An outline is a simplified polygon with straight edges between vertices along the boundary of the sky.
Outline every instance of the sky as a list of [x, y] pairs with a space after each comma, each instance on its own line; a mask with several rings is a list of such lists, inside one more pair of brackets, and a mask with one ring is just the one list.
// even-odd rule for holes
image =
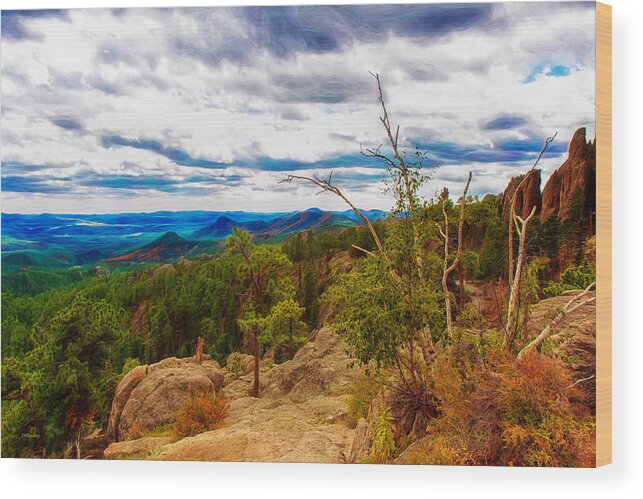
[[419, 148], [429, 156], [424, 194], [428, 198], [447, 186], [454, 196], [461, 191], [468, 172], [473, 172], [470, 194], [501, 193], [510, 178], [529, 169], [548, 135], [559, 134], [541, 163], [544, 179], [565, 160], [569, 139], [583, 125], [594, 138], [595, 80], [594, 3], [527, 3], [134, 9], [80, 9], [1, 12], [1, 74], [2, 212], [27, 213], [86, 213], [200, 210], [290, 211], [315, 207], [333, 210], [346, 209], [340, 199], [301, 183], [279, 183], [289, 172], [326, 177], [333, 171], [333, 182], [359, 207], [389, 209], [393, 200], [381, 190], [385, 165], [360, 154], [360, 148], [387, 147], [374, 80], [369, 71], [380, 74], [391, 122], [400, 125], [400, 145], [411, 154]]

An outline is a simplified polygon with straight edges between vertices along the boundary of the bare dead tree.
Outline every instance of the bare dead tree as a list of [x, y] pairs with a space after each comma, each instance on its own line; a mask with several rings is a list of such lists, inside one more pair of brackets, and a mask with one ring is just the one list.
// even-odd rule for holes
[[513, 218], [514, 226], [519, 238], [519, 243], [516, 267], [515, 272], [511, 281], [507, 311], [506, 328], [506, 334], [505, 339], [507, 344], [511, 344], [510, 336], [515, 336], [516, 329], [519, 319], [516, 306], [519, 301], [520, 285], [522, 276], [522, 272], [525, 259], [526, 239], [528, 225], [535, 215], [536, 207], [534, 206], [527, 218], [523, 218], [514, 213]]
[[448, 286], [448, 279], [450, 275], [456, 268], [460, 262], [462, 253], [462, 248], [463, 230], [466, 200], [466, 197], [472, 176], [472, 172], [469, 172], [460, 203], [460, 217], [458, 229], [457, 248], [454, 261], [449, 266], [449, 221], [446, 206], [448, 199], [445, 199], [442, 204], [442, 208], [445, 224], [444, 232], [438, 227], [441, 234], [444, 240], [444, 257], [443, 266], [442, 287], [444, 294], [447, 329], [448, 336], [451, 337], [452, 329], [452, 324], [451, 301]]
[[382, 90], [380, 77], [378, 73], [368, 72], [376, 79], [378, 99], [382, 110], [382, 114], [379, 118], [386, 132], [393, 154], [392, 158], [381, 152], [382, 144], [376, 148], [362, 149], [361, 152], [364, 156], [377, 158], [383, 161], [393, 170], [399, 172], [402, 180], [403, 190], [407, 200], [410, 213], [410, 221], [413, 234], [413, 243], [418, 274], [421, 280], [424, 280], [423, 259], [419, 234], [419, 229], [417, 225], [417, 201], [413, 192], [412, 180], [410, 172], [404, 156], [399, 149], [399, 134], [400, 128], [398, 124], [395, 128], [395, 133], [393, 133]]
[[596, 298], [595, 296], [584, 299], [592, 289], [596, 286], [596, 282], [593, 282], [583, 291], [569, 300], [561, 310], [541, 332], [538, 336], [537, 336], [518, 353], [517, 358], [520, 359], [529, 352], [539, 347], [547, 338], [551, 333], [554, 327], [567, 316], [589, 303], [594, 302]]
[[517, 194], [536, 168], [544, 154], [557, 135], [556, 131], [552, 136], [547, 138], [535, 161], [529, 171], [525, 174], [523, 178], [516, 188], [511, 199], [510, 210], [508, 220], [508, 243], [509, 267], [508, 278], [510, 286], [513, 282], [514, 276], [514, 236], [513, 227], [515, 222], [514, 218], [516, 213], [515, 208]]

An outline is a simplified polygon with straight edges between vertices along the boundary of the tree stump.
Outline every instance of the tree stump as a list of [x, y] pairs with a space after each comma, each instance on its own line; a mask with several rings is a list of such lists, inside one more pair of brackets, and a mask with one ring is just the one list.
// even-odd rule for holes
[[203, 339], [200, 335], [197, 339], [196, 354], [195, 359], [197, 364], [201, 365], [203, 360], [203, 350], [204, 344]]

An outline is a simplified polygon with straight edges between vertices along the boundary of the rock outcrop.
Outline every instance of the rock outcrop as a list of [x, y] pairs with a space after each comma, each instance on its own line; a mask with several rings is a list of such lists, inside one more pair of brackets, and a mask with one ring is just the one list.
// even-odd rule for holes
[[121, 441], [134, 438], [138, 433], [165, 425], [174, 423], [175, 413], [196, 393], [215, 393], [223, 386], [224, 372], [214, 360], [206, 360], [200, 365], [194, 362], [193, 358], [180, 359], [169, 358], [155, 364], [136, 367], [126, 374], [116, 388], [109, 419], [107, 434], [112, 441]]
[[103, 452], [105, 459], [147, 459], [152, 458], [163, 446], [172, 442], [172, 437], [153, 437], [144, 437], [134, 440], [119, 442], [113, 442]]
[[[541, 194], [540, 190], [541, 180], [541, 171], [536, 169], [528, 173], [513, 177], [510, 181], [503, 194], [502, 201], [502, 210], [503, 220], [507, 220], [511, 206], [512, 198], [515, 192], [516, 196], [515, 211], [519, 216], [524, 218], [528, 216], [533, 208], [536, 207], [536, 214], [540, 213], [541, 205]], [[520, 185], [526, 175], [527, 179]]]
[[322, 328], [300, 349], [292, 360], [276, 366], [262, 365], [260, 399], [247, 396], [254, 377], [251, 373], [229, 383], [220, 393], [230, 402], [230, 411], [223, 428], [183, 439], [163, 447], [157, 458], [163, 460], [256, 461], [273, 462], [346, 462], [356, 430], [346, 424], [348, 394], [358, 372], [343, 343], [329, 328]]
[[595, 210], [596, 194], [596, 141], [586, 142], [586, 128], [579, 128], [574, 134], [569, 146], [567, 159], [557, 170], [552, 173], [545, 186], [542, 193], [542, 204], [541, 221], [544, 222], [556, 213], [561, 221], [567, 221], [573, 214], [574, 209], [578, 208], [582, 210], [581, 216], [589, 216], [591, 212]]

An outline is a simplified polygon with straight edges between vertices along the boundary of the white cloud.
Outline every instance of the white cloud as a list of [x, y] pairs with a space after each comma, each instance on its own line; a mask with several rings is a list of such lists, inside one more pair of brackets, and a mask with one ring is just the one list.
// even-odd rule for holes
[[[553, 3], [546, 10], [527, 4], [496, 4], [492, 24], [428, 40], [391, 36], [372, 42], [354, 43], [339, 51], [322, 53], [301, 51], [279, 58], [264, 48], [247, 49], [243, 61], [218, 57], [234, 49], [229, 41], [247, 36], [241, 19], [223, 9], [208, 10], [205, 18], [196, 11], [132, 9], [118, 16], [107, 10], [72, 10], [65, 19], [52, 17], [29, 19], [30, 30], [43, 36], [39, 40], [2, 41], [2, 161], [43, 166], [21, 175], [51, 177], [51, 181], [69, 189], [68, 193], [3, 192], [3, 211], [142, 211], [158, 209], [244, 209], [281, 211], [312, 206], [343, 209], [336, 200], [323, 196], [311, 197], [313, 191], [303, 186], [287, 189], [277, 183], [284, 174], [230, 167], [216, 171], [181, 165], [156, 152], [130, 147], [103, 147], [101, 137], [111, 135], [131, 140], [151, 140], [195, 158], [231, 163], [263, 157], [310, 162], [359, 153], [359, 143], [374, 144], [385, 141], [369, 70], [381, 72], [392, 120], [401, 124], [401, 137], [425, 143], [441, 142], [462, 146], [490, 147], [505, 139], [543, 139], [556, 130], [565, 142], [578, 126], [587, 126], [590, 138], [594, 132], [594, 10]], [[529, 163], [446, 164], [428, 187], [435, 190], [443, 184], [458, 192], [457, 176], [474, 170], [473, 192], [500, 192], [510, 177], [529, 167]], [[92, 175], [162, 176], [182, 187], [205, 189], [204, 196], [150, 189], [130, 190], [84, 185], [63, 178]], [[366, 185], [346, 184], [347, 193], [362, 207], [390, 207], [374, 180]], [[528, 122], [518, 129], [485, 130], [482, 125], [500, 115], [520, 115]], [[187, 179], [199, 175], [242, 177], [231, 184], [189, 183]], [[58, 116], [71, 117], [83, 126], [67, 130], [51, 121]], [[556, 64], [570, 69], [567, 76], [547, 76]], [[563, 159], [543, 161], [545, 178]], [[541, 64], [530, 83], [524, 81]]]

